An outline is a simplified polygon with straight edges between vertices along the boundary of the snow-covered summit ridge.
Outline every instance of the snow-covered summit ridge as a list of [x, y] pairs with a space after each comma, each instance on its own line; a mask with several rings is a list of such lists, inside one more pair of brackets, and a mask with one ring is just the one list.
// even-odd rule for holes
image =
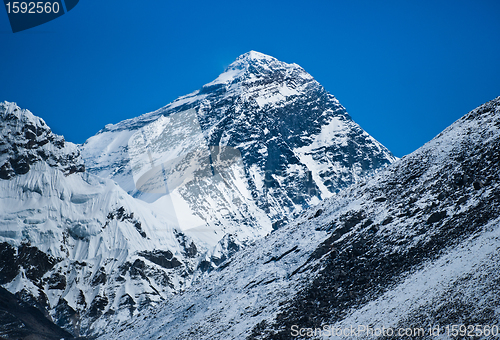
[[67, 174], [86, 171], [78, 147], [72, 143], [66, 142], [62, 136], [54, 134], [42, 119], [33, 115], [30, 111], [22, 109], [14, 103], [6, 102], [1, 102], [0, 107], [0, 178], [5, 180], [20, 175], [26, 174], [29, 170], [31, 165], [38, 162], [43, 161], [52, 167], [57, 168]]
[[248, 81], [252, 80], [255, 81], [264, 77], [268, 77], [274, 73], [285, 73], [292, 74], [308, 80], [314, 79], [298, 65], [285, 63], [271, 56], [255, 51], [251, 51], [241, 55], [232, 63], [225, 70], [217, 79], [203, 86], [204, 89], [208, 88], [215, 85], [225, 84], [226, 85], [244, 80]]
[[236, 60], [236, 62], [246, 60], [246, 61], [253, 60], [259, 60], [274, 61], [278, 61], [277, 59], [273, 57], [257, 51], [252, 50], [250, 51], [245, 53], [239, 56]]
[[225, 72], [234, 69], [248, 69], [250, 65], [258, 65], [256, 64], [264, 65], [275, 65], [281, 63], [279, 60], [271, 56], [258, 52], [252, 50], [237, 57], [235, 61], [230, 64], [226, 69]]

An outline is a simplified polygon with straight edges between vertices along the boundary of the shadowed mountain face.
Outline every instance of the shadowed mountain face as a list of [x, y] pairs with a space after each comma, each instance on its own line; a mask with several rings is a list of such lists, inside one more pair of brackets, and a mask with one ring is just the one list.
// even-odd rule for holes
[[44, 340], [59, 340], [63, 338], [68, 340], [75, 339], [71, 334], [58, 327], [47, 319], [40, 310], [20, 300], [3, 288], [0, 287], [0, 339], [18, 339], [27, 340], [31, 339]]
[[[304, 338], [320, 339], [334, 334], [336, 329], [355, 329], [357, 338], [374, 338], [361, 327], [401, 329], [425, 328], [427, 333], [407, 338], [436, 339], [427, 330], [430, 325], [440, 328], [442, 338], [446, 336], [446, 325], [486, 325], [499, 327], [500, 263], [499, 259], [500, 211], [500, 96], [470, 112], [421, 148], [365, 181], [352, 186], [308, 211], [296, 220], [236, 254], [212, 272], [200, 283], [168, 301], [160, 308], [130, 322], [110, 329], [106, 339], [283, 339]], [[352, 334], [336, 337], [340, 339], [352, 338]]]

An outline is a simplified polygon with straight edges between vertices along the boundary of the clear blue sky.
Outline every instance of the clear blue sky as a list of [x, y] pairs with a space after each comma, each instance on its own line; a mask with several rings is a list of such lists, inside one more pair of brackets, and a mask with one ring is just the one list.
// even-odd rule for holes
[[363, 128], [400, 157], [415, 150], [461, 116], [477, 106], [500, 95], [500, 1], [435, 1], [357, 1], [174, 1], [166, 0], [120, 1], [116, 0], [96, 1], [82, 0], [72, 11], [53, 21], [30, 30], [14, 34], [10, 30], [5, 9], [0, 8], [0, 100], [14, 101], [45, 119], [55, 132], [64, 135], [69, 142], [82, 143], [108, 123], [114, 123], [164, 106], [179, 96], [193, 91], [215, 78], [240, 54], [253, 50], [268, 54], [286, 62], [299, 64], [340, 100], [350, 114]]

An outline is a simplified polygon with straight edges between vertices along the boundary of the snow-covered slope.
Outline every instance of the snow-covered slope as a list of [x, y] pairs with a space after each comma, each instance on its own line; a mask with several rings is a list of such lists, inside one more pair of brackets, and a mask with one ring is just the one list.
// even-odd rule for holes
[[101, 177], [113, 179], [125, 190], [133, 196], [154, 204], [157, 208], [170, 212], [182, 230], [212, 246], [225, 235], [231, 234], [237, 241], [245, 243], [264, 235], [304, 209], [319, 202], [376, 170], [395, 161], [395, 157], [354, 122], [335, 98], [298, 65], [285, 63], [264, 54], [252, 51], [240, 56], [214, 81], [156, 111], [106, 127], [83, 145], [83, 155], [88, 171]]
[[[446, 326], [466, 325], [498, 326], [500, 321], [500, 264], [499, 260], [500, 212], [500, 96], [467, 114], [421, 148], [363, 182], [348, 188], [332, 199], [325, 200], [296, 220], [236, 254], [213, 271], [199, 284], [172, 298], [159, 308], [149, 310], [129, 323], [111, 327], [103, 339], [249, 339], [335, 338], [326, 333], [315, 335], [304, 329], [301, 336], [293, 336], [302, 328], [340, 327], [344, 335], [336, 338], [353, 338], [350, 327], [392, 328], [396, 333], [399, 329], [441, 326], [441, 337], [424, 334], [425, 339], [452, 338], [446, 334]], [[355, 333], [356, 338], [374, 338], [366, 333]]]
[[0, 285], [23, 300], [45, 312], [59, 325], [76, 334], [102, 330], [110, 319], [126, 319], [143, 308], [166, 298], [186, 285], [199, 260], [198, 249], [191, 239], [176, 229], [174, 223], [150, 208], [147, 203], [133, 198], [111, 180], [99, 178], [83, 171], [83, 164], [76, 146], [53, 134], [43, 121], [26, 110], [22, 110], [13, 103], [0, 103], [1, 157], [5, 171], [0, 183]]

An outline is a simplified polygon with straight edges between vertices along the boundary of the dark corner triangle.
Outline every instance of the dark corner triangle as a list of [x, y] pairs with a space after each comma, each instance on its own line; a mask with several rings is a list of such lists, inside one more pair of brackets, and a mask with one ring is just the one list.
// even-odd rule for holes
[[[61, 16], [65, 14], [63, 7], [62, 0], [53, 0], [49, 1], [39, 1], [43, 6], [50, 3], [54, 9], [55, 4], [59, 5], [57, 12], [52, 11], [33, 14], [25, 14], [20, 11], [16, 12], [12, 11], [7, 11], [7, 13], [13, 33], [16, 33], [22, 31], [44, 24]], [[7, 4], [11, 1], [7, 0], [3, 0], [7, 10]], [[13, 4], [17, 4], [14, 1]]]
[[79, 0], [64, 0], [65, 2], [66, 7], [66, 11], [68, 12], [72, 9], [78, 4]]

